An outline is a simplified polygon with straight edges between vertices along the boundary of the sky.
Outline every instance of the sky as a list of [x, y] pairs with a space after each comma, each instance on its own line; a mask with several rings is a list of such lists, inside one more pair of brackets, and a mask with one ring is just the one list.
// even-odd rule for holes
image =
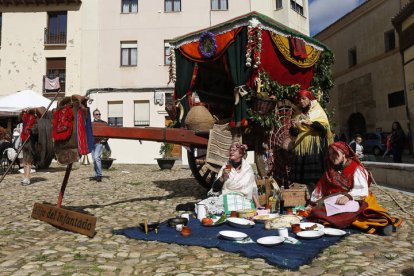
[[338, 19], [352, 10], [356, 7], [363, 3], [366, 0], [309, 0], [309, 9], [310, 31], [310, 35], [312, 36], [316, 34], [334, 22]]

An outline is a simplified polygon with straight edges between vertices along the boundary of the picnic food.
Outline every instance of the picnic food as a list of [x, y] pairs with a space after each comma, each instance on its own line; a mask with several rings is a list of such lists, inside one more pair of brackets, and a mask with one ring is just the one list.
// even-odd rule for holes
[[213, 224], [213, 220], [210, 218], [203, 218], [201, 222], [203, 222], [201, 223], [205, 225], [209, 225]]
[[300, 218], [294, 215], [284, 215], [282, 216], [267, 220], [265, 223], [265, 229], [275, 229], [285, 227], [290, 227], [292, 223], [293, 224], [297, 224], [300, 223]]
[[214, 224], [219, 224], [225, 221], [227, 217], [226, 214], [227, 213], [223, 213], [221, 216]]
[[305, 230], [315, 230], [319, 227], [315, 224], [312, 225], [308, 227], [305, 227]]

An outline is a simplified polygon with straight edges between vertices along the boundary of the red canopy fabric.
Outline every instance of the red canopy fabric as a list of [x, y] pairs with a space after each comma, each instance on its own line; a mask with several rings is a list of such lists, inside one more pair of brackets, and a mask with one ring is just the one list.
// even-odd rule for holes
[[[269, 73], [273, 80], [277, 81], [280, 85], [290, 85], [299, 84], [301, 87], [301, 89], [306, 89], [310, 86], [314, 73], [314, 66], [307, 68], [301, 68], [296, 66], [290, 62], [285, 59], [274, 44], [272, 40], [268, 31], [264, 30], [262, 32], [262, 40], [261, 63], [258, 69], [263, 69]], [[253, 81], [257, 76], [259, 70], [255, 70], [252, 75], [251, 81]]]

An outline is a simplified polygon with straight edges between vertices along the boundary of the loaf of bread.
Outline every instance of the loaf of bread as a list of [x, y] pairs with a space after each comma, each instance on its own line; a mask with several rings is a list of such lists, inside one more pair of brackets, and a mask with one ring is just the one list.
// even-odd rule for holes
[[266, 221], [265, 224], [265, 229], [275, 229], [283, 227], [289, 227], [292, 225], [290, 224], [295, 224], [300, 223], [300, 219], [298, 216], [294, 215], [282, 215], [282, 216], [271, 219]]

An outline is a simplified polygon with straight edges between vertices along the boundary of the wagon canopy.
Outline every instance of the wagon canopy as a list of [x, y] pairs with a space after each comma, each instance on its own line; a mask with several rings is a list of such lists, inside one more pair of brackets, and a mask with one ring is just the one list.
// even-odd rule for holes
[[[284, 86], [299, 84], [303, 90], [311, 86], [321, 90], [328, 90], [332, 85], [329, 66], [333, 63], [333, 55], [326, 46], [314, 39], [289, 28], [268, 17], [256, 12], [252, 12], [217, 25], [176, 38], [170, 42], [171, 48], [170, 81], [175, 82], [175, 99], [181, 103], [186, 115], [191, 105], [190, 96], [195, 90], [203, 102], [206, 102], [215, 114], [219, 114], [225, 117], [232, 117], [231, 126], [247, 126], [247, 119], [246, 90], [255, 87], [255, 80], [260, 71], [265, 71], [274, 81]], [[238, 92], [240, 96], [240, 101], [234, 100], [239, 97]]]

